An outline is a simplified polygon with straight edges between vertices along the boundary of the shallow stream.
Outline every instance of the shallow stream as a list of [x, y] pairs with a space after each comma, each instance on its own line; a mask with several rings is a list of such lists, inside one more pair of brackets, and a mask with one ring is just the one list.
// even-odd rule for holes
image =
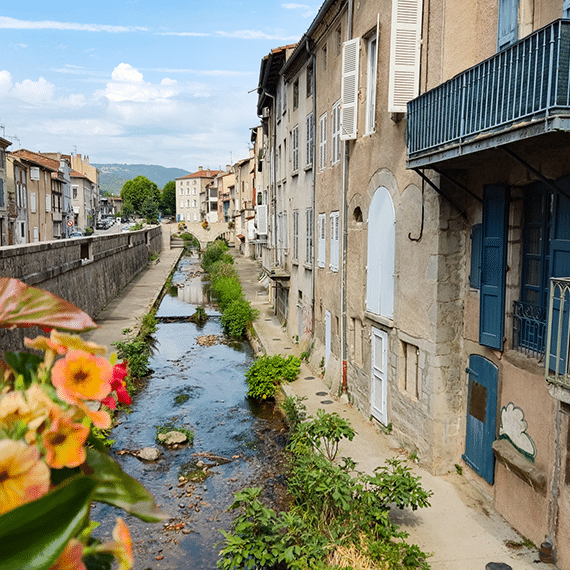
[[[247, 343], [224, 340], [217, 309], [209, 303], [196, 258], [183, 257], [173, 278], [173, 287], [163, 300], [157, 313], [157, 318], [169, 320], [194, 314], [197, 306], [204, 306], [210, 318], [202, 327], [189, 322], [160, 322], [154, 337], [156, 348], [150, 363], [153, 372], [134, 397], [129, 413], [121, 413], [110, 436], [115, 442], [110, 452], [128, 473], [143, 483], [170, 518], [164, 523], [151, 524], [142, 522], [112, 507], [97, 505], [93, 511], [93, 519], [103, 521], [101, 539], [109, 535], [115, 516], [123, 516], [130, 528], [135, 554], [135, 570], [214, 570], [223, 536], [219, 529], [229, 529], [234, 514], [226, 512], [235, 493], [245, 487], [261, 486], [268, 501], [274, 508], [279, 508], [285, 495], [283, 450], [286, 440], [286, 426], [280, 414], [275, 412], [271, 404], [256, 408], [246, 397], [245, 373], [253, 358], [253, 352]], [[195, 434], [193, 444], [167, 448], [156, 443], [157, 427], [167, 425], [186, 428]], [[162, 456], [155, 462], [145, 462], [130, 453], [145, 447], [159, 447]]]

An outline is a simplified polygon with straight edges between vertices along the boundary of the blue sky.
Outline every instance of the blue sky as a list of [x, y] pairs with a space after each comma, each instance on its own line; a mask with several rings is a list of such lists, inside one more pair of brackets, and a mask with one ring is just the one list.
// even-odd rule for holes
[[20, 148], [45, 152], [77, 153], [88, 156], [92, 163], [141, 163], [183, 168], [192, 171], [198, 167], [217, 168], [248, 156], [249, 130], [260, 122], [256, 114], [257, 93], [247, 93], [257, 87], [261, 59], [273, 48], [297, 42], [308, 28], [320, 5], [255, 0], [245, 2], [221, 0], [101, 0], [94, 2], [30, 0], [6, 3], [0, 10], [0, 36], [3, 49], [0, 58], [0, 126], [0, 135], [14, 142], [9, 150]]

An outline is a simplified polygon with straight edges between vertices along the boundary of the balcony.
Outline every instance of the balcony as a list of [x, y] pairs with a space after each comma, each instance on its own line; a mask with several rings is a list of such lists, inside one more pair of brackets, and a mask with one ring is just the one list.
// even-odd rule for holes
[[550, 285], [550, 296], [548, 312], [546, 355], [548, 355], [545, 371], [545, 376], [549, 386], [549, 391], [552, 396], [566, 403], [570, 403], [570, 325], [569, 317], [570, 311], [570, 278], [551, 278]]
[[570, 131], [570, 20], [556, 20], [547, 26], [520, 40], [508, 48], [409, 102], [407, 108], [407, 121], [408, 168], [422, 168], [461, 156], [554, 131]]

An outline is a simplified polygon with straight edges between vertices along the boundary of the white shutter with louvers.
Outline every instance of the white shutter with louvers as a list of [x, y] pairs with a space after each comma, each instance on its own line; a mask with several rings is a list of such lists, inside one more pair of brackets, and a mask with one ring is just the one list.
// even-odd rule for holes
[[260, 205], [256, 207], [256, 215], [255, 222], [256, 220], [257, 233], [260, 235], [267, 235], [267, 205]]
[[359, 58], [359, 52], [360, 38], [356, 38], [343, 43], [342, 60], [341, 107], [341, 140], [349, 140], [356, 139], [357, 133], [358, 84]]
[[419, 89], [420, 56], [421, 42], [422, 0], [393, 0], [390, 58], [388, 112], [405, 113], [407, 103], [418, 95]]
[[326, 232], [326, 218], [325, 214], [319, 214], [318, 219], [318, 232], [319, 236], [318, 247], [318, 267], [323, 268], [325, 267], [325, 258], [326, 254], [325, 250], [326, 246], [325, 238]]

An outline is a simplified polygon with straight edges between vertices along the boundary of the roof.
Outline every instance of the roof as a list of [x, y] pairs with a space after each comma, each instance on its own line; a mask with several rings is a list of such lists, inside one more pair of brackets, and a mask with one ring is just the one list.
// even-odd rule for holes
[[258, 86], [257, 91], [259, 95], [257, 109], [258, 115], [261, 115], [261, 111], [264, 106], [268, 94], [272, 97], [279, 79], [279, 72], [286, 59], [287, 52], [294, 49], [297, 44], [292, 44], [272, 49], [270, 53], [262, 59]]
[[44, 168], [58, 173], [60, 165], [59, 161], [48, 158], [38, 153], [33, 152], [25, 149], [20, 149], [13, 152], [12, 154], [22, 159], [44, 167]]
[[217, 175], [223, 171], [217, 170], [203, 169], [196, 172], [181, 177], [174, 179], [176, 180], [192, 179], [199, 178], [213, 178]]
[[80, 178], [87, 179], [89, 178], [85, 175], [79, 172], [72, 169], [70, 171], [70, 178]]

